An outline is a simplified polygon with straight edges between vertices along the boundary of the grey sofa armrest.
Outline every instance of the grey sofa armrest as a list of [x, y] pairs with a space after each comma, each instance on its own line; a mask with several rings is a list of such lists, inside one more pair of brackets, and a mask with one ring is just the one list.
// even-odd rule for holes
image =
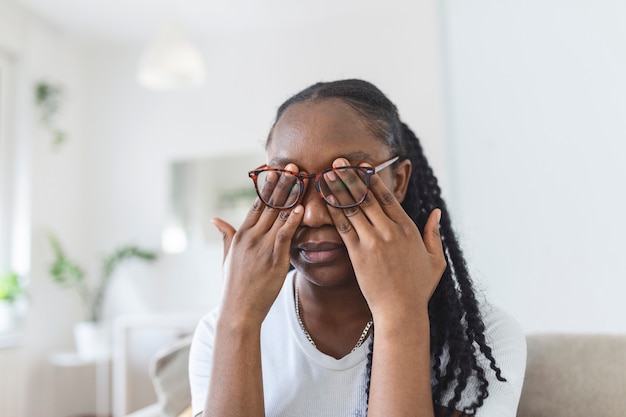
[[158, 402], [126, 415], [125, 417], [176, 417], [182, 414], [186, 416], [190, 413], [191, 397], [189, 384], [188, 371], [189, 352], [192, 335], [177, 340], [161, 349], [151, 358], [149, 371], [156, 394]]
[[590, 334], [536, 334], [527, 336], [527, 369], [517, 417], [612, 417], [626, 415], [626, 335]]
[[157, 395], [160, 412], [162, 417], [177, 417], [191, 405], [191, 397], [188, 373], [189, 353], [192, 336], [187, 336], [160, 350], [155, 354], [151, 361], [150, 372], [155, 390]]

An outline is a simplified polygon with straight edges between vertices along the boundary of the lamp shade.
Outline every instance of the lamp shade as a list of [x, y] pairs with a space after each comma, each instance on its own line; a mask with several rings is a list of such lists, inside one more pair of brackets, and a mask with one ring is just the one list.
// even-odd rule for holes
[[138, 73], [138, 81], [140, 85], [151, 90], [166, 91], [183, 89], [202, 85], [205, 80], [205, 67], [200, 53], [187, 39], [181, 27], [175, 24], [167, 24], [156, 38], [146, 49], [140, 58]]

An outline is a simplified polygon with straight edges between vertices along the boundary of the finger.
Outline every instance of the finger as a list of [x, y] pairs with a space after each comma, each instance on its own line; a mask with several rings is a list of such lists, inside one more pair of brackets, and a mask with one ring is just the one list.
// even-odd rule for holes
[[[392, 192], [384, 183], [378, 174], [373, 174], [370, 180], [370, 192], [362, 205], [361, 205], [370, 218], [369, 210], [375, 209], [379, 207], [386, 213], [386, 217], [390, 218], [398, 223], [402, 220], [408, 217], [405, 211]], [[374, 198], [379, 204], [371, 204], [370, 198], [372, 193]]]
[[[327, 182], [340, 183], [337, 185], [328, 185], [327, 190], [326, 197], [331, 204], [343, 206], [349, 205], [361, 202], [363, 195], [368, 196], [364, 172], [352, 169], [347, 159], [343, 158], [338, 158], [333, 163], [333, 171], [327, 172], [331, 177]], [[342, 233], [348, 233], [354, 230], [358, 234], [359, 227], [370, 227], [371, 223], [367, 216], [360, 208], [360, 205], [343, 209], [335, 209], [334, 214], [335, 227]], [[375, 202], [371, 197], [369, 203]]]
[[296, 231], [302, 220], [304, 213], [304, 208], [302, 205], [298, 205], [286, 215], [287, 211], [285, 211], [279, 215], [279, 221], [283, 222], [277, 231], [274, 246], [275, 252], [278, 256], [277, 262], [289, 262], [289, 250], [291, 245], [291, 241]]
[[299, 194], [299, 187], [297, 167], [292, 164], [288, 164], [284, 171], [267, 171], [258, 176], [257, 183], [263, 200], [272, 206], [284, 207], [294, 204]]
[[[329, 212], [334, 225], [340, 236], [348, 248], [353, 244], [356, 244], [359, 240], [359, 236], [357, 230], [352, 222], [354, 221], [358, 224], [358, 220], [354, 218], [356, 214], [360, 211], [358, 207], [356, 207], [349, 209], [341, 209], [330, 206], [328, 206], [328, 212]], [[336, 204], [332, 201], [334, 197], [330, 197], [331, 203]], [[348, 217], [347, 213], [353, 217]], [[363, 218], [362, 213], [360, 218]]]
[[294, 209], [276, 209], [278, 210], [278, 214], [275, 221], [274, 222], [271, 226], [270, 232], [271, 230], [275, 233], [284, 225], [289, 218], [289, 217], [291, 213]]
[[[299, 187], [296, 180], [297, 179], [298, 167], [294, 164], [289, 163], [285, 168], [287, 170], [291, 172], [291, 174], [281, 176], [277, 176], [275, 186], [270, 197], [270, 203], [276, 195], [277, 200], [275, 200], [275, 204], [283, 204], [289, 195], [293, 194], [295, 188]], [[284, 209], [276, 209], [269, 206], [266, 206], [257, 222], [258, 226], [267, 232], [271, 229], [283, 210]], [[296, 193], [300, 190], [297, 188]]]
[[325, 173], [322, 177], [320, 183], [320, 187], [323, 194], [327, 197], [334, 196], [338, 205], [347, 206], [361, 202], [363, 196], [367, 191], [365, 183], [365, 173], [351, 167], [346, 159], [342, 158], [338, 158], [333, 163], [333, 169]]
[[431, 212], [424, 228], [423, 239], [426, 250], [433, 256], [440, 258], [444, 258], [443, 244], [441, 239], [439, 226], [442, 214], [441, 210], [437, 208]]
[[225, 260], [230, 248], [234, 236], [236, 232], [235, 228], [227, 222], [219, 218], [212, 218], [211, 221], [221, 233], [223, 237], [223, 260]]
[[240, 229], [247, 229], [257, 223], [266, 206], [261, 200], [261, 199], [257, 197], [254, 202], [252, 206], [241, 224]]
[[[370, 227], [374, 223], [373, 219], [377, 216], [381, 219], [388, 217], [381, 208], [373, 193], [369, 192], [366, 186], [365, 173], [354, 170], [343, 170], [339, 166], [336, 171], [341, 176], [341, 180], [350, 191], [348, 199], [336, 200], [338, 193], [328, 196], [328, 200], [337, 205], [347, 205], [362, 202], [357, 206], [341, 209], [346, 218], [352, 223], [358, 234], [362, 227]], [[343, 163], [341, 158], [335, 161], [334, 165]], [[343, 222], [338, 225], [343, 230], [349, 229], [343, 226]], [[362, 167], [371, 167], [367, 164], [361, 164]], [[336, 217], [343, 220], [341, 216]]]

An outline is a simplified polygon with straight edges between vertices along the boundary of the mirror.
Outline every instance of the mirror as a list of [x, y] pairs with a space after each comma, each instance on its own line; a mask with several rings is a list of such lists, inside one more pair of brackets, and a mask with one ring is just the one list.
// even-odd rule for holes
[[245, 217], [256, 197], [256, 193], [252, 182], [247, 173], [265, 162], [265, 157], [262, 152], [210, 157], [171, 162], [169, 175], [170, 183], [168, 222], [163, 232], [162, 242], [163, 250], [169, 253], [183, 252], [190, 245], [203, 244], [221, 241], [221, 235], [211, 223], [211, 218], [220, 217], [237, 228]]

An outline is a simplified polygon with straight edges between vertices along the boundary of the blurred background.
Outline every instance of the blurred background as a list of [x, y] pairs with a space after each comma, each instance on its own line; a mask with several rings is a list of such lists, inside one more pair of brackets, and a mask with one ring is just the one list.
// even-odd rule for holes
[[[489, 299], [514, 315], [527, 333], [624, 333], [626, 277], [620, 266], [626, 229], [623, 156], [626, 152], [626, 4], [617, 0], [467, 1], [456, 0], [320, 1], [309, 4], [279, 0], [212, 2], [197, 0], [107, 0], [0, 0], [0, 273], [0, 416], [123, 415], [156, 401], [148, 373], [150, 356], [169, 340], [190, 332], [199, 318], [218, 303], [221, 289], [221, 240], [207, 220], [220, 215], [237, 224], [247, 209], [253, 189], [246, 172], [264, 162], [263, 144], [278, 105], [293, 94], [314, 82], [361, 77], [378, 85], [397, 105], [403, 118], [419, 136], [442, 187], [478, 289]], [[81, 324], [93, 320], [91, 295], [99, 287], [105, 288], [97, 320], [98, 351], [90, 351], [76, 340]]]

